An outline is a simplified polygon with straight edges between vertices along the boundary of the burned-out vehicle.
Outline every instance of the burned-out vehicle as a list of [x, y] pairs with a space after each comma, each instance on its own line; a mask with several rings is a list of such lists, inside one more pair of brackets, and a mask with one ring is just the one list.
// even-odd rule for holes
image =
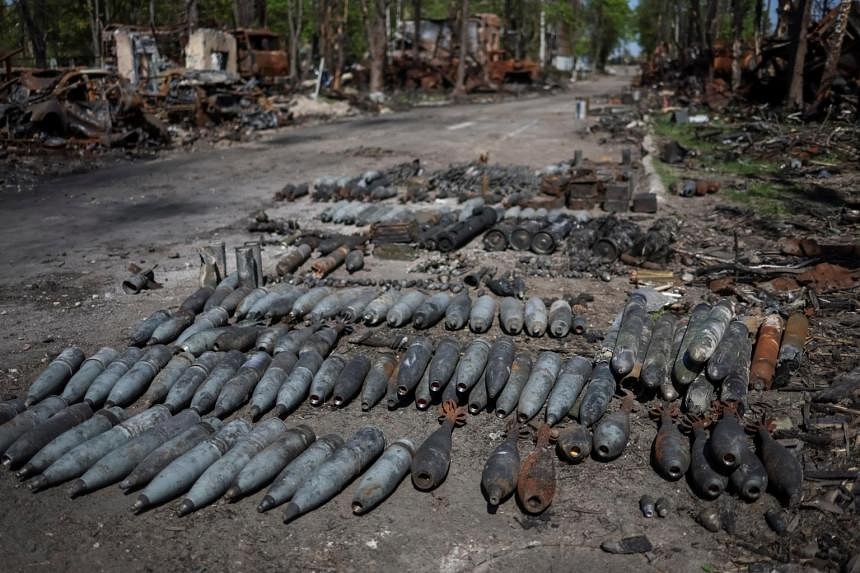
[[238, 72], [243, 77], [255, 77], [266, 83], [275, 83], [287, 76], [289, 72], [289, 65], [287, 53], [283, 48], [280, 37], [272, 31], [265, 29], [237, 29], [232, 32], [237, 41], [238, 59]]

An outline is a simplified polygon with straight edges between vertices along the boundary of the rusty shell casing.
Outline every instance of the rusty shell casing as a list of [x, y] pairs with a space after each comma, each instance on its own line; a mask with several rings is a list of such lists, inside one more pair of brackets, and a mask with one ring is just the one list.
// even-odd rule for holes
[[42, 472], [71, 449], [108, 430], [125, 419], [126, 414], [122, 408], [117, 407], [98, 411], [87, 420], [75, 426], [56, 437], [38, 451], [16, 474], [19, 479], [25, 479]]
[[171, 389], [187, 370], [196, 359], [193, 355], [186, 353], [181, 353], [174, 356], [170, 360], [156, 375], [143, 396], [141, 401], [145, 408], [154, 404], [162, 402], [166, 397]]
[[612, 371], [620, 377], [626, 376], [633, 370], [638, 352], [638, 348], [641, 340], [641, 331], [645, 322], [649, 319], [646, 309], [646, 301], [644, 296], [639, 293], [633, 293], [625, 307], [624, 313], [616, 341], [611, 361]]
[[279, 276], [284, 276], [291, 275], [301, 267], [310, 257], [312, 250], [311, 246], [306, 243], [299, 244], [301, 245], [290, 247], [284, 256], [280, 258], [276, 266], [276, 271]]
[[750, 368], [750, 386], [757, 390], [769, 390], [773, 382], [784, 324], [782, 318], [777, 314], [773, 314], [766, 317], [759, 330]]
[[233, 501], [255, 492], [272, 481], [290, 463], [309, 447], [316, 439], [315, 434], [311, 428], [306, 425], [299, 425], [287, 430], [271, 444], [257, 454], [239, 471], [225, 495], [228, 500]]
[[137, 323], [130, 333], [129, 338], [130, 344], [134, 346], [143, 346], [151, 337], [157, 327], [161, 324], [169, 319], [171, 315], [169, 311], [165, 309], [161, 309], [155, 311], [146, 318]]
[[414, 395], [416, 408], [420, 410], [424, 410], [428, 409], [432, 401], [433, 397], [430, 390], [430, 377], [429, 368], [424, 370], [424, 373], [415, 390], [415, 394]]
[[744, 448], [739, 463], [730, 476], [730, 482], [741, 498], [751, 502], [757, 500], [767, 488], [768, 484], [768, 476], [765, 468], [761, 461], [749, 448]]
[[226, 310], [219, 307], [215, 307], [198, 315], [194, 322], [183, 331], [176, 339], [175, 344], [180, 345], [192, 336], [201, 332], [226, 325], [229, 319], [229, 315]]
[[129, 474], [118, 484], [121, 489], [127, 491], [139, 488], [150, 482], [153, 478], [173, 461], [197, 445], [210, 437], [222, 427], [223, 423], [215, 418], [209, 418], [198, 423], [165, 442], [156, 448], [141, 460]]
[[254, 288], [244, 296], [238, 304], [233, 314], [236, 319], [240, 320], [246, 317], [255, 304], [261, 300], [269, 294], [269, 289], [262, 287]]
[[518, 476], [520, 469], [520, 457], [517, 445], [517, 432], [513, 429], [507, 438], [493, 450], [485, 463], [482, 473], [481, 482], [481, 489], [488, 503], [493, 506], [498, 506], [516, 490]]
[[357, 322], [361, 320], [364, 312], [371, 302], [377, 298], [379, 292], [375, 289], [368, 289], [360, 292], [357, 296], [353, 297], [343, 306], [339, 312], [339, 316], [346, 322]]
[[466, 347], [457, 366], [454, 382], [456, 391], [461, 394], [467, 394], [480, 378], [482, 375], [488, 359], [491, 346], [489, 342], [483, 338], [476, 338]]
[[547, 400], [546, 415], [546, 423], [551, 426], [555, 425], [565, 417], [572, 408], [589, 378], [592, 370], [592, 364], [590, 360], [580, 356], [574, 356], [567, 361], [561, 369], [555, 384]]
[[495, 409], [496, 416], [500, 418], [505, 418], [516, 409], [520, 396], [522, 390], [530, 376], [532, 365], [532, 360], [531, 355], [525, 350], [516, 352], [511, 368], [510, 375], [506, 384], [496, 400]]
[[135, 513], [149, 507], [163, 503], [176, 497], [189, 489], [207, 469], [226, 453], [236, 443], [250, 432], [251, 426], [246, 420], [236, 419], [218, 429], [216, 433], [200, 442], [172, 461], [153, 478], [142, 490], [132, 508]]
[[175, 341], [179, 335], [193, 323], [195, 316], [191, 311], [185, 310], [177, 310], [171, 314], [171, 317], [157, 326], [147, 343], [149, 345], [160, 345], [169, 343]]
[[242, 469], [258, 454], [281, 437], [287, 429], [283, 421], [277, 418], [270, 418], [253, 427], [249, 432], [237, 440], [234, 445], [202, 473], [183, 499], [177, 511], [177, 515], [181, 517], [212, 503], [226, 493], [233, 481]]
[[362, 353], [351, 358], [346, 364], [340, 373], [335, 383], [332, 396], [332, 401], [335, 406], [340, 407], [344, 407], [360, 393], [365, 379], [371, 367], [371, 362], [369, 358]]
[[409, 472], [415, 448], [412, 442], [404, 437], [392, 443], [372, 466], [364, 474], [359, 481], [352, 502], [352, 510], [354, 514], [361, 515], [371, 510], [393, 493]]
[[84, 400], [95, 407], [103, 404], [116, 384], [143, 355], [143, 351], [136, 347], [128, 347], [117, 359], [113, 361], [99, 374], [88, 388], [84, 396]]
[[253, 389], [249, 403], [249, 413], [253, 421], [257, 421], [260, 417], [274, 407], [279, 390], [298, 360], [297, 356], [291, 353], [282, 353], [275, 356], [256, 385]]
[[494, 400], [502, 391], [510, 376], [516, 349], [514, 343], [511, 338], [502, 336], [496, 339], [491, 346], [486, 365], [485, 374], [486, 388], [489, 399]]
[[413, 325], [418, 329], [424, 329], [432, 327], [442, 319], [451, 301], [451, 296], [446, 292], [439, 292], [426, 299], [415, 312], [413, 318]]
[[592, 435], [588, 428], [573, 421], [569, 426], [565, 427], [559, 434], [557, 441], [557, 448], [562, 458], [572, 463], [579, 463], [589, 456], [592, 447], [593, 439]]
[[206, 312], [216, 307], [219, 307], [226, 297], [233, 293], [238, 284], [238, 273], [232, 273], [223, 279], [215, 288], [212, 294], [207, 299], [203, 307], [203, 311]]
[[445, 422], [428, 437], [415, 452], [411, 466], [412, 481], [416, 488], [422, 491], [432, 490], [445, 480], [450, 466], [451, 456], [453, 426], [449, 422]]
[[352, 274], [363, 269], [364, 267], [364, 255], [362, 251], [356, 249], [349, 252], [345, 260], [345, 267], [348, 273]]
[[81, 475], [105, 455], [141, 434], [152, 427], [163, 422], [169, 418], [170, 414], [166, 407], [159, 405], [142, 412], [118, 424], [105, 432], [94, 437], [68, 451], [53, 463], [39, 476], [27, 483], [28, 487], [34, 492]]
[[757, 443], [757, 452], [767, 473], [768, 482], [772, 491], [784, 500], [790, 502], [800, 494], [804, 478], [803, 469], [797, 458], [784, 446], [773, 438], [765, 428], [759, 428], [756, 435]]
[[346, 245], [342, 245], [333, 251], [327, 256], [315, 260], [311, 265], [311, 269], [315, 278], [319, 279], [323, 278], [332, 272], [344, 262], [349, 254], [350, 250]]
[[468, 293], [464, 290], [452, 298], [445, 313], [445, 326], [447, 330], [460, 330], [464, 328], [469, 321], [472, 306], [472, 302]]
[[549, 437], [550, 429], [546, 424], [538, 429], [538, 437], [535, 449], [524, 461], [517, 480], [517, 495], [523, 509], [529, 514], [539, 514], [546, 510], [553, 501], [556, 485], [554, 458], [553, 452], [549, 446]]
[[290, 325], [280, 322], [269, 327], [260, 332], [255, 343], [254, 348], [259, 351], [263, 351], [274, 355], [274, 349], [278, 340], [290, 331]]
[[549, 311], [549, 324], [548, 328], [550, 335], [556, 338], [562, 338], [568, 335], [573, 321], [572, 309], [567, 301], [562, 299], [558, 299], [551, 304]]
[[29, 386], [25, 400], [25, 405], [29, 407], [50, 395], [60, 393], [65, 384], [69, 381], [84, 361], [86, 356], [79, 347], [68, 347], [61, 352]]
[[195, 315], [203, 311], [206, 301], [213, 293], [215, 289], [210, 286], [203, 286], [186, 298], [180, 305], [179, 310], [182, 311], [187, 311]]
[[467, 405], [469, 413], [473, 415], [478, 415], [487, 408], [488, 398], [485, 377], [483, 374], [481, 377], [471, 389], [468, 396]]
[[418, 308], [423, 304], [426, 299], [426, 295], [418, 291], [413, 290], [403, 294], [391, 308], [386, 315], [386, 320], [389, 327], [401, 327], [408, 323]]
[[677, 320], [676, 316], [670, 313], [665, 313], [658, 318], [653, 329], [650, 342], [647, 348], [639, 379], [640, 379], [645, 387], [655, 390], [668, 381], [668, 376], [673, 337]]
[[323, 361], [320, 367], [315, 374], [310, 387], [309, 402], [315, 406], [320, 406], [328, 399], [333, 390], [337, 380], [346, 363], [346, 358], [340, 354], [332, 354]]
[[107, 366], [119, 356], [118, 352], [112, 348], [108, 347], [103, 347], [94, 354], [85, 360], [81, 366], [66, 384], [61, 395], [69, 404], [81, 401], [84, 397], [88, 389], [95, 379], [104, 371]]
[[386, 319], [388, 313], [397, 301], [400, 295], [398, 291], [390, 290], [384, 292], [369, 303], [363, 313], [363, 319], [365, 323], [372, 326], [378, 324]]
[[548, 326], [549, 321], [547, 308], [543, 300], [538, 297], [530, 297], [526, 303], [524, 313], [524, 320], [525, 332], [532, 337], [540, 337], [544, 335]]
[[312, 382], [315, 375], [322, 365], [323, 357], [317, 352], [311, 351], [301, 353], [292, 371], [281, 386], [276, 399], [276, 415], [282, 417], [295, 410], [307, 396]]
[[687, 388], [683, 400], [683, 409], [692, 415], [697, 416], [705, 414], [716, 397], [715, 388], [707, 378], [704, 372], [701, 372], [691, 384]]
[[213, 350], [221, 352], [235, 350], [244, 352], [249, 350], [254, 347], [256, 340], [264, 328], [260, 326], [232, 326], [219, 335], [212, 346]]
[[164, 400], [164, 404], [175, 414], [189, 405], [196, 391], [213, 370], [223, 358], [224, 354], [213, 352], [203, 352], [191, 365], [170, 388]]
[[64, 408], [37, 425], [21, 434], [6, 449], [1, 458], [3, 465], [11, 469], [16, 469], [28, 461], [40, 450], [53, 440], [65, 432], [82, 423], [91, 417], [93, 413], [91, 406], [87, 403], [81, 403]]
[[681, 434], [677, 427], [668, 416], [664, 416], [653, 443], [653, 459], [657, 470], [663, 477], [669, 480], [677, 480], [684, 476], [690, 467], [691, 457], [689, 440]]
[[0, 425], [4, 424], [25, 410], [24, 398], [11, 398], [0, 402]]
[[723, 471], [731, 470], [737, 467], [745, 451], [749, 450], [744, 430], [736, 416], [731, 413], [726, 412], [713, 428], [708, 443], [708, 447], [711, 458]]
[[398, 394], [401, 396], [406, 396], [414, 391], [422, 377], [433, 355], [433, 349], [432, 342], [428, 337], [418, 336], [410, 343], [398, 368], [397, 378]]
[[518, 413], [517, 418], [520, 423], [525, 423], [536, 415], [541, 409], [554, 386], [562, 365], [561, 358], [557, 353], [546, 351], [540, 353], [530, 373], [528, 380], [522, 390], [517, 407]]
[[272, 353], [276, 355], [284, 352], [297, 354], [304, 343], [314, 335], [319, 329], [319, 325], [312, 325], [310, 326], [297, 328], [286, 333], [277, 340]]
[[286, 466], [282, 472], [278, 475], [257, 507], [257, 511], [262, 513], [284, 503], [290, 499], [302, 483], [327, 459], [339, 448], [343, 446], [344, 442], [338, 434], [328, 434], [316, 440], [306, 449]]
[[235, 374], [238, 369], [245, 360], [245, 356], [241, 351], [233, 350], [226, 353], [222, 359], [212, 370], [193, 395], [190, 407], [199, 413], [204, 414], [212, 410], [223, 387]]
[[469, 326], [472, 331], [476, 333], [482, 333], [487, 332], [492, 325], [496, 314], [497, 304], [496, 298], [491, 295], [483, 295], [478, 298], [471, 307], [469, 318]]
[[688, 359], [687, 350], [691, 343], [697, 336], [706, 321], [711, 309], [710, 305], [704, 303], [700, 303], [693, 308], [685, 331], [676, 355], [673, 366], [672, 376], [675, 383], [682, 387], [689, 385], [696, 377], [703, 368], [704, 364], [693, 363]]
[[518, 334], [522, 331], [524, 324], [524, 304], [518, 299], [511, 297], [504, 297], [501, 301], [499, 307], [499, 319], [501, 327], [507, 334], [514, 335]]
[[608, 363], [598, 363], [593, 368], [590, 380], [584, 392], [580, 405], [579, 422], [585, 426], [590, 427], [601, 418], [606, 410], [612, 397], [616, 390], [616, 383]]
[[438, 342], [433, 356], [427, 368], [429, 375], [430, 392], [439, 393], [448, 384], [456, 370], [460, 357], [460, 344], [458, 340], [451, 336], [444, 336]]
[[212, 416], [223, 419], [239, 409], [248, 401], [253, 390], [272, 361], [271, 356], [264, 352], [255, 352], [250, 355], [237, 371], [236, 375], [227, 381], [219, 394], [212, 412]]
[[200, 422], [200, 416], [192, 410], [186, 410], [181, 413], [153, 426], [119, 447], [109, 452], [84, 472], [78, 480], [74, 482], [68, 493], [73, 498], [84, 493], [96, 490], [125, 478], [147, 455], [170, 439], [177, 436], [187, 429]]
[[734, 306], [732, 302], [726, 299], [722, 299], [712, 307], [700, 330], [696, 334], [687, 349], [687, 357], [693, 364], [703, 364], [709, 360], [714, 353], [728, 326], [734, 316]]
[[720, 496], [725, 490], [728, 484], [728, 476], [716, 469], [710, 460], [706, 449], [708, 437], [704, 428], [694, 428], [693, 442], [691, 447], [690, 474], [690, 479], [699, 495], [706, 499], [714, 499]]
[[179, 344], [179, 349], [184, 352], [187, 352], [195, 356], [198, 356], [212, 349], [216, 341], [221, 334], [232, 329], [234, 327], [223, 326], [225, 327], [218, 327], [201, 331], [191, 336]]
[[324, 287], [315, 287], [299, 297], [293, 304], [292, 308], [289, 314], [289, 318], [294, 321], [302, 319], [307, 314], [319, 303], [333, 292], [331, 288], [322, 286]]
[[225, 297], [218, 305], [226, 311], [231, 317], [235, 313], [239, 306], [254, 290], [253, 288], [246, 286], [238, 286]]
[[165, 367], [171, 359], [172, 353], [168, 347], [161, 345], [155, 345], [148, 348], [141, 358], [118, 380], [111, 390], [105, 402], [107, 406], [119, 405], [126, 406], [132, 403], [142, 395], [161, 369]]
[[621, 455], [629, 439], [630, 427], [629, 412], [623, 409], [602, 416], [594, 427], [593, 436], [593, 456], [603, 460], [612, 460]]
[[327, 459], [311, 472], [294, 493], [285, 511], [284, 522], [289, 523], [297, 517], [324, 504], [345, 488], [347, 484], [360, 474], [375, 460], [381, 455], [385, 447], [385, 437], [379, 429], [369, 426], [360, 429], [353, 435]]
[[743, 321], [735, 320], [729, 324], [715, 351], [708, 361], [706, 372], [711, 381], [717, 383], [722, 382], [735, 367], [740, 355], [741, 348], [746, 346], [746, 341], [749, 337], [748, 329]]
[[368, 411], [380, 401], [385, 395], [393, 375], [396, 368], [396, 361], [395, 357], [389, 354], [383, 354], [374, 361], [368, 374], [362, 394], [361, 401], [361, 410]]
[[802, 355], [804, 346], [809, 334], [809, 322], [805, 315], [801, 313], [795, 313], [790, 316], [786, 322], [785, 330], [778, 356], [777, 363], [778, 368], [785, 364], [792, 368], [796, 368]]

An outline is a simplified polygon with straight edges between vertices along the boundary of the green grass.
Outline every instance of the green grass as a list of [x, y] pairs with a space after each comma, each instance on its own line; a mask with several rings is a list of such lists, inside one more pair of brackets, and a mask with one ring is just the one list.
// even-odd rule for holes
[[728, 199], [748, 206], [760, 214], [784, 215], [789, 212], [787, 204], [791, 199], [791, 190], [763, 182], [751, 182], [745, 191], [739, 190], [728, 190], [725, 194]]
[[676, 168], [661, 161], [655, 158], [653, 162], [655, 171], [660, 178], [666, 188], [670, 189], [678, 183], [681, 178]]
[[676, 140], [682, 147], [695, 149], [699, 151], [710, 151], [716, 148], [716, 144], [699, 138], [697, 131], [699, 129], [712, 129], [720, 126], [712, 124], [699, 125], [693, 124], [677, 124], [672, 122], [669, 114], [657, 119], [653, 122], [654, 132], [661, 140]]
[[720, 174], [727, 174], [748, 177], [759, 177], [768, 175], [774, 173], [778, 170], [778, 166], [773, 163], [762, 161], [748, 161], [741, 159], [726, 161], [721, 161], [714, 159], [703, 159], [703, 163]]

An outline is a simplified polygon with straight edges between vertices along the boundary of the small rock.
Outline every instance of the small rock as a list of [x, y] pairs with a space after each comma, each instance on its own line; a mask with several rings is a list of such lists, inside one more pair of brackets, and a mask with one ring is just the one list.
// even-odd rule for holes
[[609, 541], [601, 543], [601, 549], [609, 553], [616, 554], [631, 554], [644, 553], [652, 550], [653, 546], [649, 539], [645, 535], [623, 538], [619, 541]]

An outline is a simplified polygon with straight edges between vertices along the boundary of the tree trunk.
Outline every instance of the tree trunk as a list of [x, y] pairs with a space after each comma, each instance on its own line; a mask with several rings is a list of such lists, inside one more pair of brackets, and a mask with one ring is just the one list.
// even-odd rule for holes
[[369, 88], [371, 93], [382, 93], [384, 89], [384, 75], [387, 41], [387, 33], [386, 14], [388, 9], [387, 0], [361, 0], [360, 6], [362, 11], [363, 20], [368, 42], [370, 58], [370, 84]]
[[30, 9], [29, 0], [18, 0], [19, 8], [21, 12], [21, 16], [25, 26], [37, 68], [47, 68], [47, 52], [44, 33], [39, 21], [35, 19]]
[[335, 91], [340, 91], [342, 88], [342, 78], [345, 54], [345, 30], [348, 18], [348, 8], [349, 0], [344, 0], [343, 5], [343, 13], [337, 17], [337, 21], [335, 43], [335, 59], [333, 71], [333, 77], [332, 86]]
[[705, 39], [701, 17], [701, 7], [700, 0], [690, 0], [690, 8], [691, 30], [694, 41], [701, 48], [705, 46]]
[[455, 86], [453, 92], [454, 95], [465, 95], [465, 68], [468, 51], [468, 17], [469, 11], [468, 4], [468, 0], [462, 0], [462, 6], [460, 19], [459, 50], [459, 55], [456, 80]]
[[263, 28], [267, 28], [267, 4], [266, 0], [256, 0], [254, 6], [256, 17], [256, 22], [259, 27]]
[[186, 17], [189, 33], [194, 31], [199, 25], [199, 13], [198, 0], [187, 0], [186, 9]]
[[842, 51], [842, 47], [848, 24], [848, 22], [852, 7], [852, 0], [842, 0], [839, 7], [835, 25], [832, 32], [826, 61], [815, 100], [808, 112], [812, 114], [817, 113], [821, 105], [829, 95], [831, 85], [837, 74], [837, 70]]
[[755, 4], [754, 13], [754, 53], [756, 62], [756, 66], [759, 62], [761, 53], [761, 40], [763, 31], [762, 28], [763, 24], [764, 0], [756, 0]]
[[742, 72], [741, 68], [742, 42], [743, 25], [747, 3], [743, 0], [732, 0], [733, 20], [732, 64], [732, 90], [736, 91], [741, 87]]
[[87, 6], [89, 11], [91, 32], [92, 48], [94, 59], [94, 67], [101, 67], [101, 61], [100, 36], [101, 28], [99, 18], [99, 4], [98, 0], [88, 0]]
[[155, 7], [155, 0], [149, 0], [149, 25], [151, 29], [155, 29], [155, 16], [156, 12]]
[[421, 16], [422, 0], [413, 0], [413, 19], [414, 25], [413, 48], [413, 59], [418, 60], [420, 56], [421, 33], [420, 29], [421, 25]]
[[302, 27], [303, 11], [303, 0], [288, 0], [287, 7], [288, 25], [290, 33], [290, 77], [291, 81], [297, 81], [300, 75], [299, 62], [299, 46]]
[[792, 41], [793, 52], [790, 68], [790, 82], [786, 100], [788, 106], [798, 109], [803, 106], [804, 98], [803, 76], [807, 49], [807, 31], [811, 15], [812, 0], [798, 0], [798, 4], [791, 20], [790, 37]]
[[712, 81], [714, 76], [715, 45], [717, 32], [717, 16], [719, 0], [708, 0], [707, 22], [706, 35], [706, 44], [708, 60], [708, 82]]
[[234, 0], [234, 17], [237, 28], [249, 28], [253, 26], [255, 11], [255, 4], [254, 0]]

